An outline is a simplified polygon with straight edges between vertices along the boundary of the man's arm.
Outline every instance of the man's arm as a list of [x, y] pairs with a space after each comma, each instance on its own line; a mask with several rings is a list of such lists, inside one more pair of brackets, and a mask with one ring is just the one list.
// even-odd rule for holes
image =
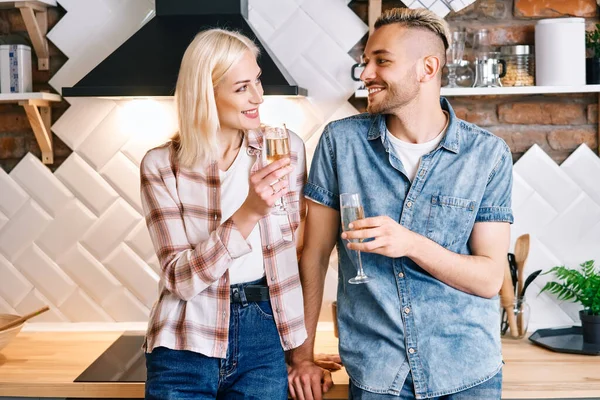
[[498, 294], [503, 281], [507, 253], [509, 248], [510, 234], [510, 224], [503, 222], [477, 222], [474, 226], [469, 242], [472, 255], [457, 254], [448, 250], [427, 238], [419, 235], [415, 238], [415, 245], [406, 255], [437, 279], [455, 288], [465, 292], [483, 297], [490, 298]]
[[472, 255], [463, 255], [455, 253], [427, 238], [409, 230], [388, 217], [375, 217], [356, 221], [350, 225], [353, 230], [343, 233], [342, 238], [353, 239], [361, 239], [373, 238], [373, 241], [358, 243], [349, 243], [348, 247], [353, 250], [359, 250], [365, 252], [371, 252], [395, 258], [407, 256], [437, 279], [459, 290], [482, 297], [490, 298], [498, 294], [503, 281], [504, 271], [510, 238], [510, 225], [506, 222], [475, 222], [469, 241]]
[[314, 364], [313, 357], [316, 329], [323, 297], [324, 283], [332, 250], [336, 242], [339, 226], [339, 212], [329, 207], [319, 204], [308, 199], [308, 213], [305, 226], [304, 247], [300, 261], [300, 275], [305, 305], [305, 321], [308, 337], [301, 346], [291, 351], [290, 356], [289, 383], [290, 393], [294, 399], [318, 400], [322, 398], [322, 391], [327, 389], [330, 384], [323, 388], [322, 383], [324, 370]]

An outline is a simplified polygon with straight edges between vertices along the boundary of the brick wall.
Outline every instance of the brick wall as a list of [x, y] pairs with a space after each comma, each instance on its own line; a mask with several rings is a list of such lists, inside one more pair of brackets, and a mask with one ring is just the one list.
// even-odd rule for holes
[[[20, 105], [9, 103], [11, 104], [0, 104], [0, 167], [9, 173], [28, 151], [41, 158], [41, 153], [24, 111]], [[0, 42], [5, 43], [26, 43], [31, 46], [25, 25], [19, 11], [15, 9], [1, 9], [0, 14]], [[48, 84], [50, 78], [66, 61], [66, 57], [53, 45], [49, 42], [50, 67], [49, 71], [38, 71], [37, 66], [37, 59], [32, 48], [33, 82], [33, 90], [55, 92]], [[54, 154], [54, 164], [48, 166], [53, 170], [57, 168], [72, 151], [59, 139], [53, 134]], [[62, 8], [49, 8], [48, 13], [49, 31], [65, 13]], [[59, 103], [52, 103], [52, 124], [56, 121], [68, 106], [67, 102], [63, 101]]]
[[[598, 148], [598, 94], [571, 94], [563, 95], [491, 96], [449, 98], [459, 117], [488, 129], [503, 138], [512, 149], [514, 162], [533, 144], [538, 144], [559, 163], [568, 157], [580, 144], [585, 143], [596, 152]], [[585, 17], [589, 27], [599, 20], [596, 0], [479, 0], [459, 13], [453, 13], [446, 17], [452, 28], [463, 27], [471, 34], [481, 28], [489, 28], [493, 45], [516, 44], [534, 44], [534, 27], [537, 19], [544, 18], [567, 16]], [[363, 20], [367, 21], [367, 0], [354, 0], [349, 5]], [[350, 52], [357, 60], [364, 48], [366, 37]], [[366, 107], [366, 99], [351, 99], [352, 103], [361, 111]], [[400, 1], [383, 1], [383, 9], [402, 6]], [[467, 50], [466, 58], [472, 59], [472, 54]]]

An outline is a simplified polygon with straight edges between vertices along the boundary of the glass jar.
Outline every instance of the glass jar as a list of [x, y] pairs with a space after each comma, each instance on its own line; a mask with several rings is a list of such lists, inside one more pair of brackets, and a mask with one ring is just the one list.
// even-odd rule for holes
[[502, 316], [501, 323], [501, 334], [503, 338], [520, 339], [525, 337], [527, 333], [530, 314], [530, 307], [526, 301], [525, 297], [519, 297], [514, 300], [511, 309], [502, 309], [501, 312]]
[[534, 46], [526, 45], [515, 45], [511, 46], [503, 46], [500, 48], [501, 58], [507, 62], [506, 76], [501, 79], [502, 86], [533, 86], [535, 77], [535, 63]]

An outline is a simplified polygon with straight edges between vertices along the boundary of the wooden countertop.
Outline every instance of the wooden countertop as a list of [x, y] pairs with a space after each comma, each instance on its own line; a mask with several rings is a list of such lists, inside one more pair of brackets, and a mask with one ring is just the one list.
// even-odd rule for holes
[[[73, 383], [74, 379], [81, 373], [120, 336], [121, 332], [23, 332], [0, 353], [0, 396], [106, 398], [143, 398], [144, 383]], [[555, 353], [536, 346], [525, 340], [503, 340], [504, 361], [503, 399], [513, 399], [600, 398], [600, 356], [589, 356]], [[347, 399], [348, 378], [344, 370], [334, 374], [335, 387], [326, 395], [327, 399]], [[337, 341], [331, 332], [319, 332], [317, 339], [317, 353], [337, 353]]]

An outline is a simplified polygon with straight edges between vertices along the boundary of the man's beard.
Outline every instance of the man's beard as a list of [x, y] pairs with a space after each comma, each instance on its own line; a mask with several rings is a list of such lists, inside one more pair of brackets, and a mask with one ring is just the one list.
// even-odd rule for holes
[[395, 108], [401, 104], [399, 96], [392, 87], [386, 85], [384, 91], [385, 91], [383, 99], [379, 100], [375, 102], [368, 101], [367, 112], [371, 114], [383, 114], [387, 113]]

